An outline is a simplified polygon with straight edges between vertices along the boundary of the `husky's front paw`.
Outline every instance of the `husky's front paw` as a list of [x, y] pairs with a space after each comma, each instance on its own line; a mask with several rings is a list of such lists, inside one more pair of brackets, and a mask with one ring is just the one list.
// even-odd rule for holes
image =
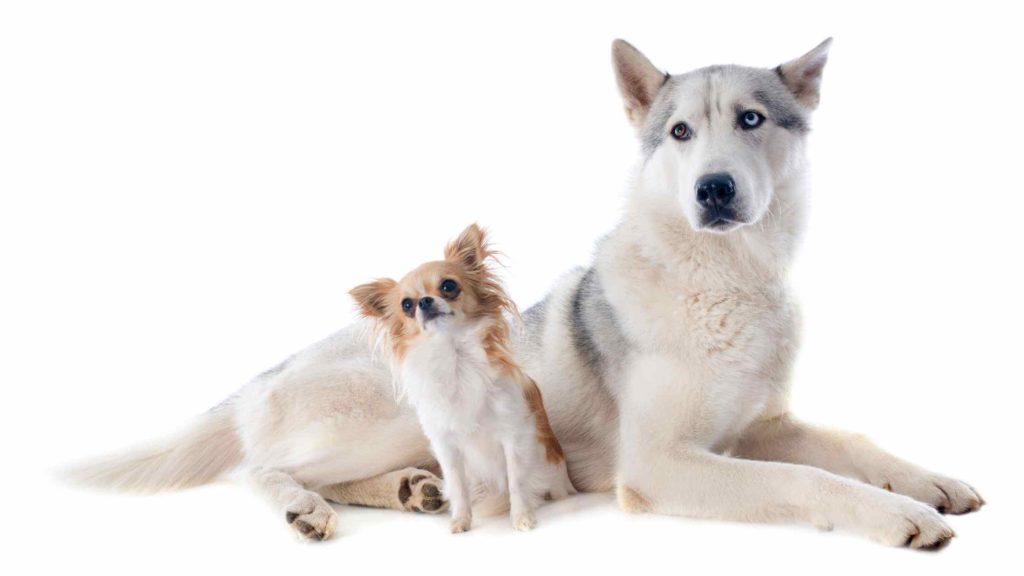
[[943, 546], [956, 535], [936, 510], [923, 504], [902, 496], [895, 496], [899, 501], [890, 501], [889, 505], [882, 509], [877, 509], [870, 514], [873, 525], [870, 530], [870, 536], [883, 543], [895, 546], [906, 546], [917, 549], [935, 549]]
[[515, 530], [520, 531], [529, 531], [536, 527], [537, 521], [533, 512], [526, 512], [524, 513], [514, 514], [512, 518], [512, 523]]
[[891, 474], [875, 483], [886, 490], [905, 495], [931, 506], [941, 513], [962, 514], [978, 511], [985, 502], [978, 492], [966, 483], [921, 470]]
[[337, 516], [333, 508], [319, 495], [309, 492], [305, 492], [293, 500], [286, 508], [286, 520], [301, 537], [311, 540], [326, 540], [332, 535], [335, 529]]
[[450, 525], [451, 533], [456, 534], [469, 531], [471, 526], [471, 518], [468, 514], [452, 518]]
[[448, 506], [448, 501], [442, 496], [443, 481], [429, 471], [413, 468], [405, 470], [399, 484], [398, 497], [405, 510], [430, 513], [434, 514], [444, 512]]

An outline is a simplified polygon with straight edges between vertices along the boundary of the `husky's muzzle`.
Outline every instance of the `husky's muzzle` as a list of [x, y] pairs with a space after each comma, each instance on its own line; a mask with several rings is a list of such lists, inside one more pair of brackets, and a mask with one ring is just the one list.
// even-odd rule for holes
[[701, 222], [702, 226], [710, 228], [724, 228], [730, 226], [738, 221], [736, 210], [733, 201], [736, 195], [735, 183], [732, 177], [727, 173], [712, 173], [700, 177], [695, 185], [697, 202], [702, 208]]

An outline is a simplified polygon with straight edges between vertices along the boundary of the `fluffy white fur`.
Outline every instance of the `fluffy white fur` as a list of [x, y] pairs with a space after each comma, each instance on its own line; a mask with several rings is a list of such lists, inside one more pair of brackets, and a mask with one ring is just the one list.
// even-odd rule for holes
[[537, 438], [537, 422], [526, 401], [520, 384], [501, 374], [490, 364], [482, 344], [480, 326], [442, 318], [434, 321], [424, 336], [408, 350], [399, 367], [401, 384], [417, 414], [443, 472], [452, 518], [452, 532], [461, 532], [470, 529], [472, 495], [479, 487], [509, 494], [513, 526], [518, 530], [531, 530], [536, 524], [534, 509], [544, 496], [557, 499], [575, 492], [569, 480], [564, 461], [549, 463]]

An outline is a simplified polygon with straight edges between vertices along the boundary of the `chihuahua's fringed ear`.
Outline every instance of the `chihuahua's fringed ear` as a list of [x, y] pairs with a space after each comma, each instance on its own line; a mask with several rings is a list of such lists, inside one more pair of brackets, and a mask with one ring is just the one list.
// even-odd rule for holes
[[[475, 223], [468, 226], [456, 239], [449, 243], [445, 249], [445, 259], [462, 266], [466, 281], [472, 284], [480, 305], [481, 313], [499, 318], [503, 310], [518, 315], [515, 305], [505, 292], [499, 277], [498, 277], [490, 263], [500, 263], [500, 253], [491, 249], [484, 229]], [[499, 325], [505, 326], [504, 322]]]
[[361, 313], [365, 316], [370, 317], [382, 317], [387, 313], [388, 297], [391, 291], [397, 286], [397, 282], [391, 279], [377, 279], [372, 282], [360, 285], [352, 289], [349, 293], [356, 301], [359, 304]]
[[468, 269], [473, 270], [485, 265], [485, 259], [496, 256], [488, 247], [486, 233], [478, 224], [473, 223], [460, 233], [458, 237], [447, 245], [445, 249], [445, 258], [450, 261], [457, 262]]

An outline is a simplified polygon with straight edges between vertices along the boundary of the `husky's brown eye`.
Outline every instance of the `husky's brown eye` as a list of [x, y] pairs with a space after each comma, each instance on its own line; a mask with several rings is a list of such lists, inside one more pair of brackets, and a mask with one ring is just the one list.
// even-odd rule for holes
[[685, 123], [680, 122], [673, 126], [671, 130], [671, 135], [676, 139], [682, 141], [688, 140], [692, 137], [692, 133], [688, 125]]
[[447, 298], [451, 298], [457, 295], [459, 288], [457, 282], [451, 279], [446, 279], [441, 282], [440, 286], [440, 290], [443, 296]]
[[765, 118], [763, 115], [756, 111], [752, 110], [748, 110], [740, 113], [739, 123], [740, 127], [745, 130], [751, 130], [757, 128], [764, 122]]

